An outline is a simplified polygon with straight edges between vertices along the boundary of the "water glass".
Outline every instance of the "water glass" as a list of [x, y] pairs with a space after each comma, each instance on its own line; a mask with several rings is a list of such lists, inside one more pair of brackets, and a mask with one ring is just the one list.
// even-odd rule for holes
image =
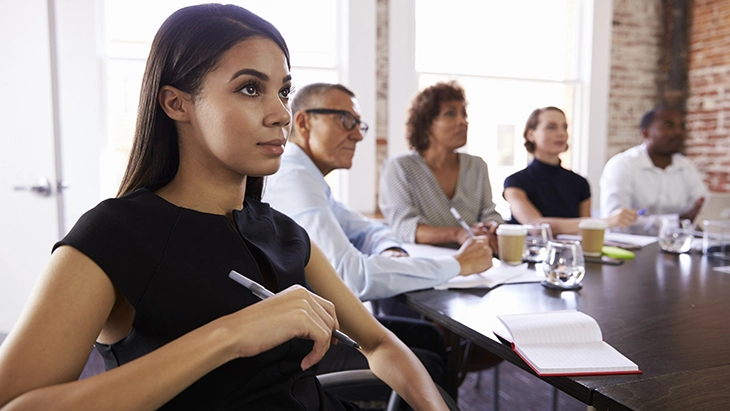
[[679, 220], [670, 218], [662, 219], [659, 235], [659, 242], [660, 248], [664, 251], [672, 253], [685, 253], [690, 251], [693, 236], [692, 233], [692, 224], [690, 220]]
[[546, 253], [546, 257], [542, 264], [542, 269], [545, 276], [545, 281], [554, 287], [565, 288], [577, 288], [584, 278], [585, 272], [585, 266], [583, 252], [580, 241], [548, 241]]
[[525, 248], [523, 254], [523, 260], [530, 262], [543, 262], [547, 254], [547, 242], [553, 239], [551, 229], [549, 224], [543, 223], [542, 224], [524, 225], [527, 231], [525, 242]]
[[730, 260], [730, 220], [704, 220], [703, 223], [704, 230], [703, 235], [703, 252], [710, 257], [726, 260]]

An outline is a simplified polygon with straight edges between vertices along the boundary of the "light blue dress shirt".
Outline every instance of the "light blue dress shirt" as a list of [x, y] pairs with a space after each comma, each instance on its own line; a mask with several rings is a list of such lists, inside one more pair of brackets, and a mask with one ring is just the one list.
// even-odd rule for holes
[[325, 179], [314, 163], [298, 145], [289, 142], [285, 149], [279, 171], [267, 179], [264, 189], [263, 201], [270, 203], [272, 207], [286, 214], [307, 230], [312, 241], [320, 247], [338, 274], [352, 291], [363, 301], [391, 297], [405, 292], [433, 287], [459, 274], [460, 266], [455, 257], [445, 256], [431, 258], [413, 257], [389, 257], [380, 255], [381, 251], [401, 245], [386, 225], [369, 219], [360, 213], [335, 200]]

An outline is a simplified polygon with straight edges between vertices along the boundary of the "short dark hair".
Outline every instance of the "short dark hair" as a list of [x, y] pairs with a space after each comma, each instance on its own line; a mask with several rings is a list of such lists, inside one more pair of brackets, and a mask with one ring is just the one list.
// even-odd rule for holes
[[409, 111], [409, 115], [406, 124], [406, 131], [407, 139], [411, 148], [419, 152], [422, 152], [427, 149], [430, 143], [429, 130], [435, 118], [439, 115], [439, 111], [442, 103], [449, 101], [457, 101], [466, 103], [465, 92], [463, 88], [455, 81], [448, 82], [440, 82], [426, 88], [416, 95], [412, 101]]
[[529, 116], [526, 122], [523, 134], [524, 140], [524, 145], [526, 149], [529, 153], [534, 153], [535, 149], [535, 144], [527, 139], [528, 131], [536, 129], [539, 123], [539, 116], [544, 112], [550, 110], [559, 111], [565, 118], [565, 113], [560, 109], [551, 105], [546, 107], [540, 108], [535, 109]]
[[[179, 165], [179, 148], [178, 137], [174, 121], [168, 117], [158, 102], [158, 94], [163, 86], [170, 85], [194, 97], [200, 93], [204, 77], [216, 68], [222, 56], [238, 43], [256, 36], [272, 40], [285, 54], [288, 69], [290, 66], [289, 52], [283, 37], [273, 25], [250, 11], [235, 5], [204, 4], [180, 9], [167, 18], [158, 31], [153, 41], [143, 77], [134, 140], [128, 164], [117, 195], [121, 196], [142, 187], [155, 191], [167, 185], [176, 175]], [[247, 176], [246, 196], [260, 199], [263, 186], [263, 177]]]
[[650, 110], [643, 114], [640, 120], [639, 125], [639, 130], [643, 130], [648, 128], [654, 120], [656, 114], [662, 111], [675, 111], [684, 114], [684, 110], [678, 107], [666, 106], [658, 106]]

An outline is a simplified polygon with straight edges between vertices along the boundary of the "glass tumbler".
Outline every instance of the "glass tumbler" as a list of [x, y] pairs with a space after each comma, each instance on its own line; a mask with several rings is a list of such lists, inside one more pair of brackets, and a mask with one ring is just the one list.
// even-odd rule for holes
[[542, 269], [545, 276], [545, 281], [554, 287], [565, 288], [577, 288], [583, 279], [585, 274], [585, 266], [582, 247], [579, 241], [549, 241], [547, 245], [546, 257], [542, 264]]
[[535, 263], [544, 261], [547, 254], [547, 242], [553, 239], [551, 229], [549, 224], [543, 223], [542, 224], [524, 225], [527, 231], [525, 239], [525, 248], [523, 254], [523, 259], [526, 261]]
[[685, 253], [690, 251], [693, 236], [692, 233], [692, 224], [690, 220], [681, 220], [666, 218], [662, 220], [659, 235], [659, 244], [661, 249], [666, 252], [675, 253]]

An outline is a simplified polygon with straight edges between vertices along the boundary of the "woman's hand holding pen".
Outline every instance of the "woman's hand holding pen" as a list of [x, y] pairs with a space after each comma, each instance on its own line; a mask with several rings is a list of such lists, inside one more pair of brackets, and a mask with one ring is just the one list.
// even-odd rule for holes
[[301, 338], [314, 340], [313, 350], [301, 361], [301, 369], [307, 369], [321, 360], [331, 344], [336, 342], [332, 336], [332, 330], [339, 328], [334, 305], [330, 302], [312, 293], [298, 285], [294, 285], [266, 299], [218, 320], [223, 322], [225, 329], [230, 331], [234, 342], [233, 358], [254, 356], [294, 338]]
[[492, 260], [493, 254], [487, 237], [483, 236], [471, 238], [466, 241], [455, 255], [455, 257], [459, 263], [461, 268], [459, 275], [469, 275], [482, 272], [492, 267]]
[[493, 252], [498, 252], [498, 238], [496, 232], [499, 225], [496, 221], [489, 221], [487, 222], [477, 222], [471, 226], [472, 232], [478, 235], [482, 235], [487, 237], [489, 241], [489, 245]]

